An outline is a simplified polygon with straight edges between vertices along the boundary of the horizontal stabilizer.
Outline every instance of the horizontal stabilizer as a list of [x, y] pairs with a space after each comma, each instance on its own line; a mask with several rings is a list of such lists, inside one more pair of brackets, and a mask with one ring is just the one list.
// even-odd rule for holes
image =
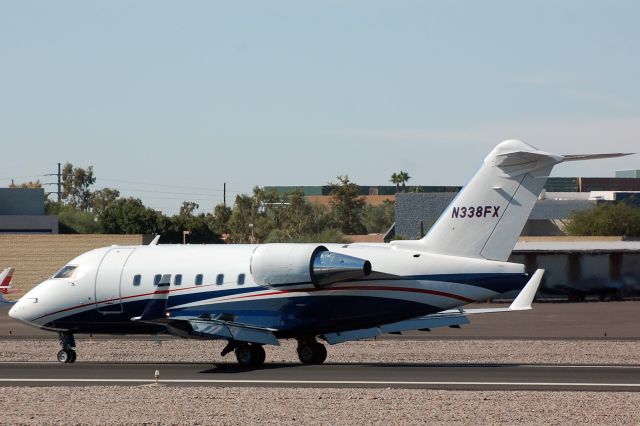
[[567, 155], [563, 155], [564, 161], [577, 161], [598, 159], [611, 158], [626, 156], [636, 154], [634, 153], [604, 153], [602, 154], [583, 154]]

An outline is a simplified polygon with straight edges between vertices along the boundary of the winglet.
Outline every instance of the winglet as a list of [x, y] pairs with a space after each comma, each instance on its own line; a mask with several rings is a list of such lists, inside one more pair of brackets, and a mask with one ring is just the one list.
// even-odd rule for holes
[[165, 319], [166, 308], [168, 299], [171, 274], [166, 274], [161, 277], [160, 283], [158, 283], [157, 288], [148, 302], [141, 316], [131, 318], [132, 321], [149, 321], [161, 319]]
[[531, 304], [537, 291], [542, 279], [543, 275], [545, 271], [542, 269], [538, 269], [533, 275], [528, 282], [515, 299], [510, 306], [508, 310], [528, 310], [532, 309]]

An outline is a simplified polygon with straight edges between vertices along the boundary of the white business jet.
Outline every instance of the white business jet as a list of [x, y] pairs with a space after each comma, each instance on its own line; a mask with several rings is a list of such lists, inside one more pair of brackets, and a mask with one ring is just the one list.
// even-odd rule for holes
[[[564, 156], [547, 153], [517, 140], [510, 140], [499, 144], [485, 159], [479, 171], [448, 207], [423, 239], [377, 244], [157, 245], [157, 238], [149, 246], [112, 246], [89, 251], [72, 260], [53, 276], [24, 295], [9, 311], [10, 316], [42, 329], [58, 332], [62, 348], [56, 357], [61, 362], [74, 362], [76, 358], [74, 333], [137, 334], [165, 333], [187, 338], [220, 339], [229, 341], [221, 355], [234, 351], [239, 365], [257, 367], [265, 361], [264, 345], [278, 345], [279, 339], [296, 339], [299, 359], [305, 364], [320, 364], [327, 358], [326, 348], [319, 340], [332, 344], [410, 330], [468, 324], [467, 315], [529, 309], [543, 274], [539, 269], [529, 278], [522, 265], [506, 262], [553, 166], [564, 161], [621, 156], [626, 154]], [[522, 290], [512, 304], [507, 308], [463, 309], [464, 304], [486, 300], [517, 288]]]

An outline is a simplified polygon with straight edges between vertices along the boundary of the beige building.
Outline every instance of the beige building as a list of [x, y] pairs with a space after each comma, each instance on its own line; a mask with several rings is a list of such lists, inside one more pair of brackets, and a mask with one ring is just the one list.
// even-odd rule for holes
[[14, 300], [38, 283], [53, 275], [60, 268], [73, 258], [85, 252], [96, 248], [114, 245], [136, 245], [147, 244], [152, 238], [148, 236], [138, 235], [78, 235], [48, 234], [0, 234], [0, 270], [10, 266], [16, 268], [12, 280], [14, 288], [21, 290], [16, 294], [10, 294], [8, 299]]

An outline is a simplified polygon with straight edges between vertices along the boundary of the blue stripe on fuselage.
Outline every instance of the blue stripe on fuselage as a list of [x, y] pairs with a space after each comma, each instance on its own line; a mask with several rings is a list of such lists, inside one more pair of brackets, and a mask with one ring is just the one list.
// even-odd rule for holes
[[[502, 273], [477, 273], [473, 274], [447, 274], [406, 276], [390, 277], [355, 280], [359, 282], [365, 281], [370, 282], [393, 281], [434, 281], [447, 282], [477, 286], [498, 293], [502, 293], [523, 288], [529, 278], [526, 274]], [[196, 292], [184, 294], [171, 294], [168, 301], [168, 308], [201, 301], [211, 299], [244, 294], [268, 289], [268, 287], [256, 286], [230, 289], [218, 289], [202, 292]], [[284, 288], [299, 285], [308, 284], [313, 291], [312, 282], [306, 283], [294, 283], [273, 285], [269, 288]]]

